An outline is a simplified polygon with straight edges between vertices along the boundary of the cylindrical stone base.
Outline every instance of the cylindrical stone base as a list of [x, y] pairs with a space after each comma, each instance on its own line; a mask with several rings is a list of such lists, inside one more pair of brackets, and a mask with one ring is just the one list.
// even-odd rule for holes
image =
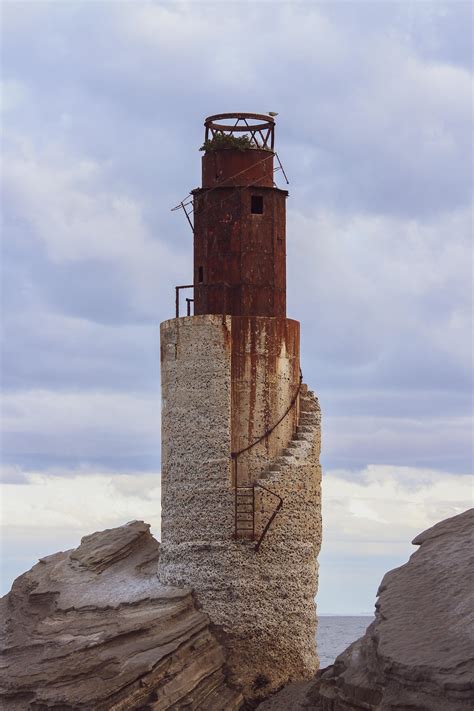
[[[231, 453], [236, 442], [245, 443], [245, 432], [253, 439], [262, 424], [275, 422], [289, 405], [299, 384], [299, 325], [286, 319], [258, 318], [233, 323], [238, 317], [206, 315], [169, 320], [161, 325], [162, 419], [162, 539], [159, 573], [162, 582], [193, 587], [200, 604], [209, 615], [227, 649], [230, 678], [242, 686], [248, 698], [264, 697], [291, 679], [307, 678], [317, 670], [315, 597], [317, 586], [317, 555], [320, 544], [320, 506], [319, 423], [292, 463], [264, 480], [259, 478], [265, 467], [277, 458], [291, 439], [296, 422], [293, 413], [274, 436], [276, 444], [267, 445], [245, 463], [246, 482], [261, 483], [283, 499], [283, 506], [271, 525], [257, 553], [254, 541], [234, 539], [234, 471]], [[256, 506], [264, 512], [268, 496], [257, 486]]]

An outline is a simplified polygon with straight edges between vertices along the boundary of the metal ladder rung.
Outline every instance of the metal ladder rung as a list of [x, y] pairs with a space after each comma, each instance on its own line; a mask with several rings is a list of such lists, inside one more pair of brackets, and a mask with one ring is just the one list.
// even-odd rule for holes
[[247, 486], [245, 487], [236, 487], [235, 492], [235, 538], [240, 538], [253, 539], [255, 534], [255, 491], [253, 486]]

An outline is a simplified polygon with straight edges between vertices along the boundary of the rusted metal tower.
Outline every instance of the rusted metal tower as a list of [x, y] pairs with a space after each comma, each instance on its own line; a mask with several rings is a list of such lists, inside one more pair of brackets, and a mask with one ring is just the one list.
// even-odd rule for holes
[[[205, 152], [202, 159], [202, 188], [193, 191], [194, 201], [194, 282], [195, 314], [214, 313], [226, 313], [237, 316], [285, 316], [286, 304], [285, 259], [285, 203], [288, 193], [274, 186], [274, 120], [270, 117], [240, 114], [234, 124], [222, 123], [228, 116], [212, 116], [206, 120], [206, 135], [212, 132], [212, 138], [206, 140], [211, 149]], [[219, 136], [225, 136], [231, 139], [248, 129], [250, 119], [259, 120], [249, 139], [256, 145], [253, 149], [236, 149], [212, 150], [212, 143], [219, 145]]]

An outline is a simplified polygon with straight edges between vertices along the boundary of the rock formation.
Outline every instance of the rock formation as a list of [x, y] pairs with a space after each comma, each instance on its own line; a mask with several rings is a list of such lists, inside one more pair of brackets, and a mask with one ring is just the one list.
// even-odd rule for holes
[[385, 575], [379, 588], [375, 619], [364, 635], [337, 658], [334, 665], [321, 672], [313, 683], [292, 685], [259, 706], [260, 711], [311, 709], [323, 711], [470, 711], [473, 707], [474, 651], [473, 618], [474, 614], [473, 539], [474, 509], [441, 522], [416, 537], [412, 543], [420, 546], [407, 563]]
[[112, 711], [182, 709], [228, 710], [240, 708], [242, 695], [227, 685], [224, 674], [224, 653], [210, 630], [208, 617], [195, 607], [191, 589], [163, 586], [157, 579], [159, 545], [149, 532], [149, 525], [136, 521], [123, 526], [84, 537], [77, 549], [48, 556], [14, 582], [11, 592], [0, 601], [3, 622], [0, 688], [0, 707], [6, 711], [33, 709], [70, 711], [78, 709]]

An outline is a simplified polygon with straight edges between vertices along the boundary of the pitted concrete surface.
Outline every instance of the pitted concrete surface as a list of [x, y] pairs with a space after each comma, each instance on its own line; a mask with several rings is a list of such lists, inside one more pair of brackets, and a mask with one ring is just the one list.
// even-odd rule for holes
[[[163, 419], [162, 424], [162, 543], [159, 573], [162, 583], [193, 586], [198, 602], [209, 615], [220, 638], [226, 646], [231, 680], [242, 684], [247, 698], [263, 698], [292, 679], [310, 678], [318, 667], [315, 644], [316, 616], [314, 600], [317, 589], [317, 556], [321, 543], [320, 470], [320, 413], [317, 401], [305, 387], [301, 391], [299, 431], [292, 437], [291, 430], [272, 457], [260, 457], [251, 477], [283, 498], [285, 503], [270, 528], [257, 554], [254, 541], [234, 540], [234, 496], [231, 454], [233, 417], [232, 376], [232, 317], [207, 315], [170, 320], [161, 325]], [[294, 382], [285, 388], [275, 379], [268, 381], [268, 360], [261, 356], [253, 359], [254, 379], [285, 395], [268, 398], [277, 406], [265, 416], [272, 422], [286, 409], [294, 392]], [[274, 497], [258, 489], [256, 531], [262, 530], [274, 507]], [[278, 372], [289, 374], [283, 342], [281, 353], [272, 352], [271, 358], [281, 358]], [[261, 317], [259, 331], [264, 332], [264, 321], [274, 321]], [[244, 377], [239, 386], [246, 388]]]

